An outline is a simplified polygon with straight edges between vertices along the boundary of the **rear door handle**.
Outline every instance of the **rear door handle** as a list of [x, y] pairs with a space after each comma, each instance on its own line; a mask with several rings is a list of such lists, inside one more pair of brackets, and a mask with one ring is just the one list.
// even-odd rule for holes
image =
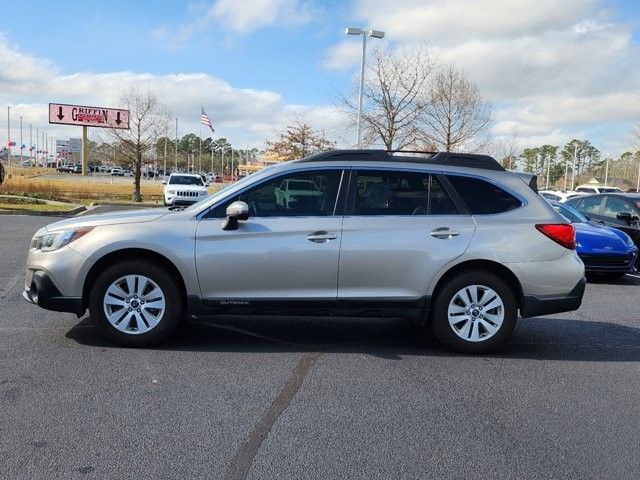
[[325, 243], [331, 240], [335, 240], [338, 236], [334, 233], [325, 231], [317, 231], [307, 235], [307, 240], [317, 243]]
[[440, 227], [431, 231], [430, 234], [432, 237], [440, 239], [449, 239], [458, 236], [459, 232], [451, 229], [447, 227]]

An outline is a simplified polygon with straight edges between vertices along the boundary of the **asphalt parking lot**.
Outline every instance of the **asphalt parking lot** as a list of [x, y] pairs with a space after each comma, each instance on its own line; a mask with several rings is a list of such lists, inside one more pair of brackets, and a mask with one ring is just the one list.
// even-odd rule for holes
[[637, 478], [640, 471], [640, 299], [640, 276], [628, 276], [614, 283], [589, 283], [580, 311], [520, 321], [511, 343], [499, 353], [482, 357], [464, 356], [445, 351], [412, 324], [396, 319], [222, 318], [215, 323], [188, 324], [176, 339], [156, 349], [124, 349], [109, 344], [95, 333], [89, 318], [42, 310], [21, 300], [27, 244], [35, 231], [55, 218], [0, 215], [0, 479], [96, 478], [247, 479], [420, 479], [433, 478], [568, 479]]

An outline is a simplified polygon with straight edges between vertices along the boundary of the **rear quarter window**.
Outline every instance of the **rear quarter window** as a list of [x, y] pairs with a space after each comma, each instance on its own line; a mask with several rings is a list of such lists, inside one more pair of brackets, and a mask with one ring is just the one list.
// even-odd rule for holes
[[516, 209], [522, 206], [522, 202], [510, 193], [499, 187], [487, 181], [471, 177], [452, 175], [446, 176], [465, 203], [470, 213], [475, 215], [484, 214], [496, 214], [505, 212]]

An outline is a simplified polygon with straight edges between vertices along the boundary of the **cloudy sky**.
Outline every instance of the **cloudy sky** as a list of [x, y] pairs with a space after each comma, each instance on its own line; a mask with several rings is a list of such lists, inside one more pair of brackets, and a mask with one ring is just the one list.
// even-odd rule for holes
[[[640, 119], [640, 0], [280, 0], [150, 1], [0, 1], [4, 18], [13, 18], [0, 24], [0, 106], [12, 106], [12, 139], [19, 142], [18, 117], [23, 116], [27, 144], [29, 123], [59, 139], [79, 135], [78, 128], [47, 125], [47, 103], [52, 102], [115, 106], [123, 90], [135, 85], [152, 90], [179, 120], [179, 135], [199, 131], [200, 101], [216, 126], [216, 134], [230, 139], [237, 146], [259, 146], [294, 115], [300, 115], [346, 147], [355, 143], [355, 132], [346, 131], [334, 106], [340, 93], [348, 92], [359, 71], [360, 44], [357, 38], [344, 36], [344, 26], [359, 26], [385, 30], [387, 37], [379, 43], [428, 44], [441, 60], [454, 62], [468, 73], [494, 105], [494, 136], [508, 138], [516, 127], [522, 147], [545, 143], [562, 144], [574, 137], [589, 139], [605, 153], [618, 154], [632, 145], [632, 125]], [[0, 135], [6, 137], [6, 112], [0, 113]]]

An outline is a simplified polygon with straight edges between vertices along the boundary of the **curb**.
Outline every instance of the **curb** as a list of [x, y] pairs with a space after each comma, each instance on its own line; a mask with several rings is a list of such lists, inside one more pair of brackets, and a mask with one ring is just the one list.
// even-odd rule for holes
[[41, 211], [19, 210], [0, 210], [0, 215], [19, 215], [44, 216], [65, 217], [74, 216], [79, 213], [86, 210], [86, 207], [82, 206], [77, 207], [67, 211]]
[[105, 206], [130, 206], [134, 207], [155, 208], [160, 208], [164, 206], [160, 203], [154, 204], [139, 202], [126, 202], [104, 201], [98, 201], [90, 203], [90, 207]]

